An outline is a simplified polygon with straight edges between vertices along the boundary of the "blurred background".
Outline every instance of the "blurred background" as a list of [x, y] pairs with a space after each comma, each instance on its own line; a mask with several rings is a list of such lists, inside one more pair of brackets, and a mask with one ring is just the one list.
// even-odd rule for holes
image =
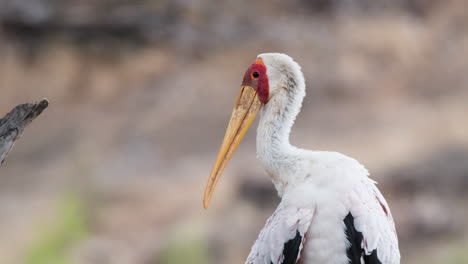
[[272, 184], [255, 159], [255, 128], [251, 129], [225, 172], [209, 210], [202, 209], [202, 195], [245, 70], [260, 52], [282, 52], [290, 55], [301, 64], [307, 80], [308, 94], [291, 136], [292, 143], [307, 149], [334, 150], [356, 158], [368, 168], [390, 204], [397, 226], [403, 263], [468, 263], [468, 53], [468, 2], [463, 0], [294, 0], [290, 1], [180, 0], [0, 0], [0, 116], [18, 104], [48, 98], [51, 106], [26, 130], [0, 171], [0, 263], [37, 264], [117, 264], [242, 263], [265, 221], [279, 202]]

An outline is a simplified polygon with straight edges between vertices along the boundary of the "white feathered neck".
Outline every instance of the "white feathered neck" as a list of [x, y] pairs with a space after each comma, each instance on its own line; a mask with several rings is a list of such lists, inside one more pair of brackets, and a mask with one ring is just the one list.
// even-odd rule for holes
[[257, 157], [260, 161], [271, 178], [281, 196], [281, 194], [285, 180], [283, 176], [291, 174], [292, 164], [297, 158], [297, 148], [291, 145], [289, 141], [289, 135], [297, 115], [300, 111], [305, 93], [305, 82], [303, 74], [299, 65], [288, 56], [284, 54], [272, 53], [258, 55], [262, 58], [266, 67], [269, 81], [270, 93], [269, 101], [264, 105], [260, 111], [260, 119], [257, 131]]

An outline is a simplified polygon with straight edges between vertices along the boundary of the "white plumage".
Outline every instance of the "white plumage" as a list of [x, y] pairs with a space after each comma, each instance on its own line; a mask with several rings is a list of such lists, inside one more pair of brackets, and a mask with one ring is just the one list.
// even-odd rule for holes
[[357, 231], [363, 234], [362, 246], [366, 255], [370, 255], [374, 249], [381, 263], [388, 264], [399, 263], [400, 257], [394, 223], [388, 205], [372, 180], [368, 176], [367, 170], [355, 160], [344, 155], [335, 152], [311, 151], [296, 148], [289, 143], [289, 133], [296, 117], [300, 110], [305, 91], [305, 81], [299, 65], [288, 56], [283, 54], [261, 54], [260, 56], [266, 66], [270, 89], [270, 99], [260, 111], [260, 120], [257, 132], [257, 156], [272, 180], [282, 200], [275, 213], [271, 216], [251, 250], [246, 263], [282, 263], [284, 244], [295, 237], [297, 229], [302, 237], [301, 251], [296, 260], [301, 259], [303, 264], [316, 263], [344, 264], [350, 262], [347, 255], [347, 249], [350, 245], [346, 235], [346, 227], [343, 221], [349, 213], [354, 217], [354, 224]]
[[305, 82], [300, 66], [285, 54], [268, 53], [261, 54], [245, 74], [239, 98], [235, 105], [221, 149], [205, 190], [204, 206], [207, 207], [219, 177], [253, 119], [256, 113], [260, 111], [260, 118], [257, 134], [257, 157], [272, 181], [281, 198], [281, 202], [260, 233], [245, 263], [250, 264], [293, 264], [299, 262], [303, 264], [398, 264], [400, 260], [397, 237], [392, 216], [388, 205], [363, 166], [353, 159], [337, 152], [315, 151], [300, 149], [291, 145], [289, 141], [290, 132], [305, 95]]

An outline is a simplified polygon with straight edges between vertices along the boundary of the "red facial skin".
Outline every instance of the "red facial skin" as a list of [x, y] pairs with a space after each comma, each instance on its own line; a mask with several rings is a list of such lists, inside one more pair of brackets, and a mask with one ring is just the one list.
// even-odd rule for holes
[[[259, 99], [263, 104], [267, 103], [269, 96], [269, 88], [268, 77], [266, 71], [266, 67], [263, 62], [262, 58], [257, 58], [253, 63], [247, 70], [245, 73], [242, 83], [243, 86], [250, 86], [257, 91], [257, 95]], [[258, 77], [256, 76], [258, 72]]]

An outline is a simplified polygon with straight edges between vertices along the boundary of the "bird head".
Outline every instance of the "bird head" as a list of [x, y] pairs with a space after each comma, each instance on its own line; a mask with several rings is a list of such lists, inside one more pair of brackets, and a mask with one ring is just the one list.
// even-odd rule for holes
[[285, 82], [289, 81], [288, 73], [292, 70], [300, 71], [300, 67], [288, 55], [276, 53], [259, 54], [256, 59], [247, 69], [244, 75], [239, 95], [234, 106], [221, 147], [210, 175], [205, 190], [203, 204], [206, 209], [212, 197], [215, 188], [227, 164], [231, 158], [248, 129], [251, 125], [261, 107], [267, 104], [278, 93]]

